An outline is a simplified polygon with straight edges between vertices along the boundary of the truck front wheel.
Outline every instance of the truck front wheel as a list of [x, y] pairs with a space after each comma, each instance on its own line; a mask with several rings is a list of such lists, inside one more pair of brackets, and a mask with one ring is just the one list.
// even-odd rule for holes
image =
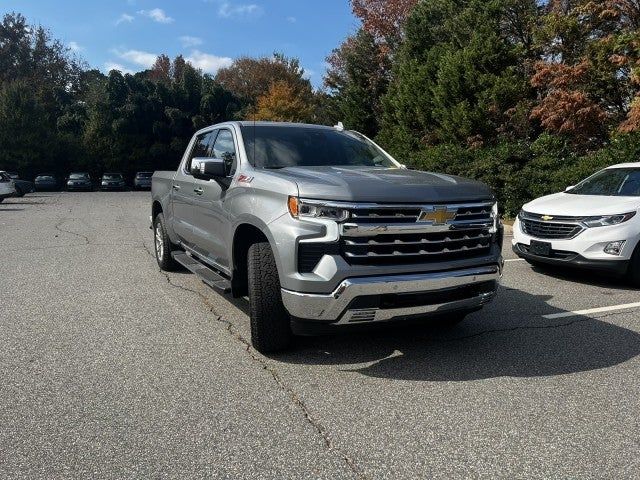
[[262, 353], [274, 352], [286, 349], [290, 345], [292, 338], [289, 314], [283, 305], [277, 268], [273, 252], [268, 242], [262, 242], [251, 245], [248, 251], [248, 285], [250, 304], [251, 339], [253, 347], [258, 351]]
[[165, 222], [163, 214], [159, 212], [154, 219], [154, 246], [157, 263], [161, 270], [168, 271], [173, 271], [177, 269], [177, 264], [171, 255], [173, 245], [170, 240], [166, 231]]

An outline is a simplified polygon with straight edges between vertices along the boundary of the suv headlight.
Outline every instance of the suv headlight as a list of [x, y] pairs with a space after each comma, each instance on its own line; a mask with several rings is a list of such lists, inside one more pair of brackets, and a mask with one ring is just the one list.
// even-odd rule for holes
[[342, 221], [348, 218], [349, 214], [348, 210], [333, 206], [323, 204], [320, 202], [314, 202], [302, 200], [297, 197], [290, 196], [288, 200], [288, 208], [291, 215], [295, 218], [315, 218], [332, 220], [337, 221]]
[[636, 216], [636, 212], [628, 212], [630, 213], [623, 214], [606, 216], [588, 217], [582, 220], [582, 223], [587, 227], [591, 228], [609, 226], [617, 225], [625, 222]]

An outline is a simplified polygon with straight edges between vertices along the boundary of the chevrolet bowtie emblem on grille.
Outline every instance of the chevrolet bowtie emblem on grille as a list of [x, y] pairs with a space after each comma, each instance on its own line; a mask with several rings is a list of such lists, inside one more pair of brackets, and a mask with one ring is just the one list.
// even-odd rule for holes
[[417, 222], [430, 222], [434, 225], [445, 225], [456, 218], [457, 210], [450, 210], [446, 207], [434, 207], [434, 209], [429, 211], [422, 210], [418, 218]]
[[552, 219], [555, 217], [547, 215], [543, 215], [542, 217], [541, 215], [541, 220], [546, 221], [554, 220]]

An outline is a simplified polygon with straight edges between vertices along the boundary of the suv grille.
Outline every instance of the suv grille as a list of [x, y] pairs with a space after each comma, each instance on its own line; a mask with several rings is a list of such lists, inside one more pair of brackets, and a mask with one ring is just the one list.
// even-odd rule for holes
[[535, 238], [546, 239], [554, 239], [558, 240], [565, 239], [571, 239], [575, 237], [583, 231], [583, 227], [578, 223], [580, 219], [576, 217], [554, 217], [552, 221], [543, 220], [541, 215], [522, 212], [520, 217], [522, 232]]
[[356, 207], [350, 210], [350, 218], [343, 226], [340, 244], [341, 253], [348, 263], [374, 265], [405, 264], [446, 261], [484, 256], [490, 253], [493, 236], [492, 232], [493, 220], [491, 214], [492, 204], [461, 205], [439, 206], [434, 208], [447, 212], [449, 219], [444, 222], [428, 221], [419, 221], [422, 212], [433, 212], [433, 206], [386, 206]]

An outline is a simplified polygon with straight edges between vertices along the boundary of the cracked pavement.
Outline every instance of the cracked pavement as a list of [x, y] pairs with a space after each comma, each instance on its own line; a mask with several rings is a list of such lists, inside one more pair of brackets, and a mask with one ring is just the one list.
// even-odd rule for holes
[[145, 477], [276, 478], [604, 478], [633, 478], [640, 472], [640, 311], [632, 310], [547, 321], [542, 315], [638, 301], [638, 292], [617, 281], [555, 271], [536, 271], [523, 262], [509, 262], [498, 300], [448, 332], [430, 324], [299, 340], [297, 350], [266, 358], [249, 347], [248, 302], [218, 295], [187, 272], [160, 273], [153, 257], [152, 234], [148, 227], [149, 193], [38, 193], [0, 203], [0, 300], [0, 478], [120, 478]]

